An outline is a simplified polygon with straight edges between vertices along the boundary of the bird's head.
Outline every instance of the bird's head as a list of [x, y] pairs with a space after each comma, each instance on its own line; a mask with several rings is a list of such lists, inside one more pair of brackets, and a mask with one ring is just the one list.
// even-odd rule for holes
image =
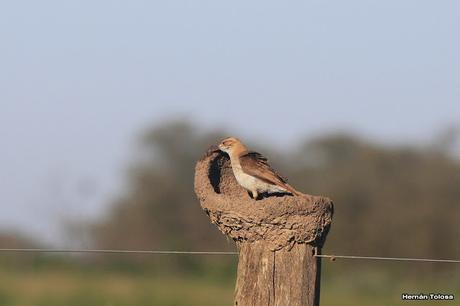
[[228, 154], [238, 153], [238, 152], [247, 150], [246, 149], [246, 148], [239, 139], [238, 139], [234, 137], [228, 137], [224, 139], [223, 139], [219, 145], [218, 146], [219, 149], [224, 152]]

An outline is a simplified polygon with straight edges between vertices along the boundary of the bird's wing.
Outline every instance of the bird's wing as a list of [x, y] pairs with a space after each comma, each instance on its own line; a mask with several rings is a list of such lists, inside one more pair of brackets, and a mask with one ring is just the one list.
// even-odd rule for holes
[[268, 163], [268, 160], [264, 156], [257, 152], [250, 151], [244, 154], [239, 158], [241, 167], [244, 172], [261, 180], [267, 183], [285, 188], [288, 186], [285, 178], [281, 177], [276, 171], [272, 169]]

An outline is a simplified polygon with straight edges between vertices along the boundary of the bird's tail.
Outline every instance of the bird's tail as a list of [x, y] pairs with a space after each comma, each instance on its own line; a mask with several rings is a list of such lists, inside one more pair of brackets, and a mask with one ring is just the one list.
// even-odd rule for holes
[[285, 186], [286, 190], [296, 196], [300, 196], [304, 194], [303, 193], [299, 191], [298, 191], [295, 189], [290, 185], [286, 183]]

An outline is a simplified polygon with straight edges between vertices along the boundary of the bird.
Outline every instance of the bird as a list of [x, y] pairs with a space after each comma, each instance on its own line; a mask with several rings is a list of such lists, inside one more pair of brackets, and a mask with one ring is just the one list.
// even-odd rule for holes
[[253, 151], [249, 151], [247, 147], [238, 139], [234, 137], [227, 137], [221, 141], [218, 147], [219, 150], [228, 154], [230, 160], [233, 173], [239, 185], [248, 191], [248, 194], [257, 201], [262, 194], [290, 194], [295, 196], [302, 195], [302, 193], [296, 190], [287, 183], [286, 179], [277, 174], [268, 163], [268, 159], [258, 152]]

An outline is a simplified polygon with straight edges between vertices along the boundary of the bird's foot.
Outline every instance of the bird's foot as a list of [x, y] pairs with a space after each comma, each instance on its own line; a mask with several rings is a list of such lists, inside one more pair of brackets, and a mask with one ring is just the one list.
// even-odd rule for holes
[[248, 193], [252, 199], [257, 200], [261, 199], [260, 198], [260, 194], [256, 191], [248, 191]]

